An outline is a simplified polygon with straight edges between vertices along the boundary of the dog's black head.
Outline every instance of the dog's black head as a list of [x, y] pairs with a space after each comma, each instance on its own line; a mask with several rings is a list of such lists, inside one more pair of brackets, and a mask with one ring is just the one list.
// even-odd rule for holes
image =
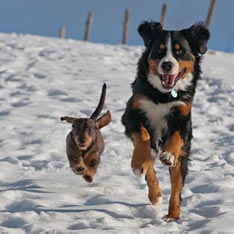
[[146, 51], [148, 58], [148, 76], [147, 78], [150, 84], [161, 92], [166, 93], [172, 90], [185, 90], [192, 83], [196, 58], [201, 54], [204, 54], [207, 50], [207, 42], [210, 36], [209, 32], [202, 23], [198, 23], [187, 29], [179, 31], [171, 31], [163, 30], [161, 24], [156, 22], [144, 22], [139, 26], [138, 31], [142, 38], [147, 49]]

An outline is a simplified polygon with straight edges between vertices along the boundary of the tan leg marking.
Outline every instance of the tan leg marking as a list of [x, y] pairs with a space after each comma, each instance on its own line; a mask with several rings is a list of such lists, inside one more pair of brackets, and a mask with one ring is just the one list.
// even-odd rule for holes
[[147, 130], [143, 127], [141, 127], [141, 131], [142, 132], [133, 134], [134, 145], [134, 149], [132, 159], [131, 165], [135, 174], [140, 175], [144, 175], [145, 173], [146, 177], [145, 178], [149, 189], [149, 193], [148, 195], [149, 199], [154, 206], [158, 201], [158, 198], [162, 196], [162, 192], [159, 188], [158, 182], [155, 171], [153, 166], [154, 162], [151, 157], [150, 146], [150, 136]]
[[138, 170], [142, 176], [147, 171], [149, 164], [151, 160], [150, 145], [150, 136], [147, 130], [146, 130], [142, 125], [140, 133], [135, 133], [132, 135], [134, 147], [133, 154], [132, 158], [131, 165], [133, 169], [136, 174], [135, 170]]
[[179, 132], [177, 130], [168, 140], [166, 143], [166, 144], [163, 150], [165, 152], [169, 152], [173, 154], [176, 158], [177, 159], [178, 159], [182, 146], [183, 148], [184, 143]]
[[180, 208], [181, 204], [180, 200], [180, 196], [183, 185], [183, 181], [181, 171], [181, 164], [179, 161], [176, 166], [170, 168], [171, 187], [171, 195], [169, 203], [169, 207], [168, 214], [165, 218], [167, 218], [169, 221], [176, 220], [179, 218], [180, 214]]
[[154, 161], [151, 161], [148, 168], [146, 175], [146, 180], [148, 187], [149, 190], [148, 197], [151, 203], [154, 205], [158, 203], [159, 197], [162, 197], [162, 192], [159, 187], [158, 181], [156, 175], [156, 173], [153, 166]]

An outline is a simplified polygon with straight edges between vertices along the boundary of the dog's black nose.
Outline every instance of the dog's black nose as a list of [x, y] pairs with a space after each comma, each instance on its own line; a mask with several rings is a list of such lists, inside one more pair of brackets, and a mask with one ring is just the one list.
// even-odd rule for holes
[[80, 139], [80, 143], [83, 144], [86, 142], [86, 138], [85, 137], [81, 137]]
[[163, 62], [161, 66], [164, 71], [166, 72], [170, 72], [171, 71], [173, 67], [173, 63], [169, 61], [167, 62]]
[[77, 166], [76, 169], [76, 171], [80, 173], [84, 171], [85, 169], [85, 168], [81, 166]]

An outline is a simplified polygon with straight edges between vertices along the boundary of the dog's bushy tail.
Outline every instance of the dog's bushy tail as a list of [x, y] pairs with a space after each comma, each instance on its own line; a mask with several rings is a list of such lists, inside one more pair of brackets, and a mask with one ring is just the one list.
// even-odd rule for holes
[[97, 107], [93, 113], [92, 114], [90, 118], [96, 120], [99, 115], [101, 112], [103, 108], [105, 100], [106, 92], [106, 85], [104, 82], [102, 89], [102, 91], [100, 99]]

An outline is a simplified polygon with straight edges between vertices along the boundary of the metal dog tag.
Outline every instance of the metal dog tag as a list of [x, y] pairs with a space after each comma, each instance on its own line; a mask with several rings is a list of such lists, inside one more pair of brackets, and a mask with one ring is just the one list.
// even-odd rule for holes
[[176, 98], [178, 95], [177, 91], [176, 90], [172, 90], [171, 93], [172, 97]]

